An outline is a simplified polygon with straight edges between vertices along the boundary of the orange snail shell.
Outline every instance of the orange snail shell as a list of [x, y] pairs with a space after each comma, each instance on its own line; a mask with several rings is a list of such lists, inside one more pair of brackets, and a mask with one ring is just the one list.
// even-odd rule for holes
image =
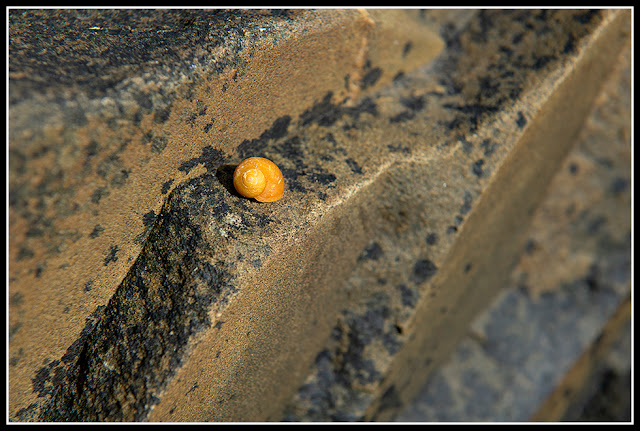
[[251, 157], [241, 162], [236, 168], [234, 172], [233, 179], [234, 186], [238, 193], [247, 198], [254, 198], [258, 201], [263, 202], [273, 202], [278, 200], [283, 197], [284, 191], [284, 182], [282, 174], [279, 168], [271, 161], [265, 158], [259, 157]]

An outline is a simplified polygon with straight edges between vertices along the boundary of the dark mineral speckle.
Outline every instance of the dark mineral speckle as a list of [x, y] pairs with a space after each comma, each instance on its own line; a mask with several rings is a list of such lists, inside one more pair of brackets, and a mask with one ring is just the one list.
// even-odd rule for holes
[[358, 259], [361, 260], [377, 260], [381, 258], [384, 254], [384, 252], [380, 245], [377, 242], [373, 242], [367, 246]]
[[118, 246], [116, 245], [112, 245], [109, 249], [107, 256], [104, 260], [104, 266], [106, 266], [111, 262], [115, 262], [119, 259], [116, 255], [118, 251]]
[[417, 284], [423, 283], [429, 280], [437, 271], [437, 267], [431, 260], [427, 259], [420, 259], [414, 264], [413, 271], [411, 275], [411, 279]]
[[483, 176], [483, 170], [484, 160], [480, 159], [473, 163], [471, 169], [474, 174], [479, 178]]
[[153, 210], [144, 214], [143, 217], [142, 222], [143, 220], [143, 225], [146, 227], [150, 226], [155, 220], [156, 219], [156, 215], [154, 211]]

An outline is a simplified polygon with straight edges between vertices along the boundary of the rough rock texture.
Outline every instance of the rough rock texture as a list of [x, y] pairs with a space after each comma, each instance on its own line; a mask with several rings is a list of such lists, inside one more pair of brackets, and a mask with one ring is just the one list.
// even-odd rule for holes
[[[630, 415], [625, 417], [624, 406], [630, 406], [630, 353], [620, 354], [614, 364], [605, 366], [613, 342], [630, 348], [631, 204], [631, 50], [627, 47], [622, 52], [578, 137], [575, 148], [569, 153], [551, 183], [548, 194], [534, 215], [524, 249], [505, 289], [488, 309], [475, 319], [468, 333], [445, 364], [430, 376], [417, 398], [395, 418], [399, 421], [483, 421], [570, 420], [631, 421]], [[606, 393], [608, 402], [597, 407], [587, 404], [585, 397], [596, 392], [598, 381], [605, 387], [620, 386], [620, 390]]]
[[433, 19], [416, 11], [394, 11], [381, 15], [375, 11], [134, 10], [15, 10], [9, 11], [10, 85], [9, 173], [10, 196], [10, 301], [11, 417], [32, 417], [79, 356], [86, 338], [138, 258], [173, 189], [202, 174], [213, 173], [223, 160], [236, 164], [240, 155], [262, 151], [264, 145], [284, 137], [290, 122], [318, 101], [352, 104], [363, 93], [390, 82], [398, 73], [407, 72], [435, 56], [443, 46]]
[[[616, 177], [620, 183], [629, 179], [629, 117], [621, 109], [627, 104], [618, 96], [594, 118], [602, 124], [595, 133], [591, 126], [586, 134], [592, 141], [588, 152], [599, 151], [602, 155], [590, 157], [592, 161], [603, 160], [600, 176], [583, 185], [568, 161], [550, 188], [555, 191], [536, 219], [534, 228], [522, 248], [529, 251], [513, 276], [518, 282], [531, 281], [528, 294], [515, 293], [496, 307], [490, 330], [493, 337], [485, 345], [486, 331], [475, 330], [471, 342], [476, 350], [462, 346], [453, 373], [454, 377], [444, 381], [438, 374], [414, 410], [399, 416], [399, 420], [528, 420], [555, 382], [543, 380], [549, 377], [549, 366], [562, 377], [563, 368], [559, 365], [574, 360], [596, 336], [601, 320], [578, 337], [581, 312], [588, 311], [597, 316], [608, 316], [625, 296], [629, 251], [629, 195], [623, 192], [607, 193], [608, 186]], [[492, 287], [476, 280], [456, 300], [445, 281], [442, 288], [434, 281], [431, 289], [421, 291], [419, 282], [432, 277], [438, 264], [437, 256], [443, 235], [424, 226], [421, 236], [412, 230], [400, 242], [403, 246], [371, 247], [362, 254], [376, 260], [364, 265], [356, 271], [349, 284], [372, 292], [367, 295], [357, 292], [363, 300], [357, 313], [350, 309], [343, 314], [334, 329], [332, 340], [316, 359], [315, 370], [300, 389], [290, 419], [321, 420], [365, 420], [373, 399], [379, 398], [380, 387], [388, 377], [384, 371], [394, 368], [394, 358], [403, 342], [413, 336], [412, 331], [425, 332], [432, 331], [424, 348], [418, 349], [414, 367], [398, 367], [414, 377], [421, 375], [420, 367], [433, 369], [451, 339], [457, 341], [452, 328], [461, 318], [465, 325], [468, 306], [482, 300], [480, 295], [508, 284], [495, 279]], [[574, 251], [571, 258], [587, 255], [594, 271], [615, 272], [615, 278], [606, 281], [600, 295], [610, 300], [600, 303], [595, 295], [590, 295], [590, 311], [575, 306], [572, 313], [563, 314], [563, 307], [585, 298], [580, 289], [559, 304], [548, 297], [537, 304], [527, 298], [539, 296], [547, 288], [559, 287], [564, 280], [557, 273], [571, 274], [579, 286], [585, 286], [581, 279], [589, 280], [589, 273], [583, 266], [570, 268], [567, 262], [552, 266], [548, 260], [566, 258], [566, 248]], [[407, 389], [387, 384], [377, 418], [390, 418], [406, 401], [402, 397]], [[419, 297], [428, 295], [432, 305], [427, 319], [413, 329], [406, 322], [406, 309], [394, 303], [392, 293], [405, 307], [420, 304]], [[566, 329], [560, 334], [551, 335], [551, 340], [574, 338], [573, 348], [545, 356], [554, 345], [545, 340], [545, 330], [553, 322]], [[494, 260], [479, 266], [494, 270], [501, 264], [489, 246], [508, 246], [509, 240], [503, 235], [495, 234], [477, 248]], [[426, 258], [412, 266], [412, 261], [403, 262], [403, 255], [412, 243], [421, 248]], [[472, 274], [478, 263], [471, 259], [459, 263], [460, 274]], [[466, 194], [457, 219], [466, 228], [467, 203], [473, 199]], [[601, 236], [593, 236], [591, 219], [600, 219], [603, 232]], [[547, 261], [539, 258], [533, 267], [529, 262], [537, 256], [533, 249], [549, 257]], [[549, 243], [540, 240], [535, 249], [533, 234], [552, 239]], [[521, 251], [512, 250], [513, 254], [505, 254], [505, 260], [516, 260]], [[588, 206], [591, 211], [584, 211], [570, 212], [577, 205]], [[490, 349], [489, 358], [469, 353]], [[533, 153], [529, 162], [546, 158], [541, 154]], [[608, 213], [611, 222], [605, 230], [602, 220]], [[380, 261], [385, 249], [391, 249], [393, 254]], [[611, 262], [599, 259], [601, 255], [612, 256]], [[567, 217], [557, 217], [567, 207]], [[523, 361], [531, 349], [530, 363]], [[491, 351], [491, 341], [499, 346]], [[450, 235], [456, 230], [451, 228], [445, 231]], [[440, 322], [440, 326], [437, 331], [431, 328]], [[568, 232], [559, 238], [557, 232]], [[568, 184], [560, 188], [556, 182]], [[449, 250], [451, 259], [457, 255]], [[598, 207], [591, 205], [596, 198]], [[613, 141], [606, 136], [619, 137]]]
[[[487, 307], [526, 243], [527, 225], [584, 121], [604, 79], [628, 36], [629, 11], [480, 11], [473, 13], [402, 11], [142, 11], [10, 11], [10, 417], [14, 420], [385, 420], [418, 391], [425, 375], [450, 352], [475, 313]], [[268, 206], [241, 198], [231, 189], [231, 171], [239, 159], [255, 155], [269, 157], [281, 167], [287, 186], [284, 199]]]

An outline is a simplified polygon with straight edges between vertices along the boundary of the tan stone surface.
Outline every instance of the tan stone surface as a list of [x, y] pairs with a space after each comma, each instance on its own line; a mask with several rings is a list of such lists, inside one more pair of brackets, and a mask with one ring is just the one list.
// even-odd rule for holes
[[[527, 241], [508, 282], [488, 309], [475, 318], [466, 335], [443, 365], [433, 372], [415, 400], [402, 407], [396, 421], [440, 421], [491, 422], [540, 420], [549, 421], [624, 421], [625, 399], [628, 407], [630, 394], [623, 388], [631, 358], [622, 346], [629, 346], [631, 270], [630, 227], [631, 215], [631, 143], [629, 129], [631, 125], [631, 49], [628, 45], [621, 52], [570, 152], [555, 175], [543, 202], [536, 210], [527, 235]], [[584, 409], [589, 391], [600, 393], [596, 398], [605, 401]], [[620, 382], [620, 389], [613, 390], [613, 382]], [[621, 348], [612, 347], [620, 338]], [[615, 348], [615, 361], [609, 359]]]
[[[337, 351], [350, 387], [369, 396], [357, 405], [342, 405], [358, 419], [383, 419], [393, 411], [388, 399], [408, 400], [420, 384], [420, 379], [450, 351], [475, 312], [481, 310], [507, 275], [526, 239], [524, 229], [577, 133], [628, 32], [629, 14], [623, 11], [480, 11], [432, 65], [398, 75], [362, 58], [363, 40], [376, 41], [375, 15], [353, 10], [335, 15], [296, 15], [310, 29], [279, 40], [288, 23], [275, 19], [284, 29], [262, 45], [251, 46], [240, 67], [188, 89], [172, 102], [166, 122], [155, 126], [153, 113], [142, 117], [132, 141], [142, 143], [153, 130], [151, 144], [118, 160], [127, 160], [127, 184], [137, 185], [129, 194], [99, 193], [100, 208], [82, 230], [81, 217], [64, 216], [73, 228], [85, 233], [74, 242], [72, 257], [95, 256], [77, 272], [100, 280], [89, 285], [80, 275], [51, 276], [46, 269], [78, 266], [54, 256], [46, 260], [45, 270], [32, 269], [44, 251], [34, 245], [22, 252], [24, 267], [12, 276], [11, 416], [23, 420], [137, 420], [170, 421], [279, 420], [291, 412], [290, 398], [313, 370], [319, 353], [335, 340], [336, 326], [344, 329]], [[288, 185], [283, 199], [269, 206], [239, 198], [230, 187], [230, 167], [247, 155], [262, 155], [278, 163]], [[71, 154], [80, 154], [74, 171], [88, 200], [107, 181], [118, 182], [122, 177], [101, 169], [83, 178], [81, 166], [94, 163], [89, 137], [82, 152], [61, 144]], [[381, 249], [396, 278], [370, 282]], [[113, 143], [106, 162], [123, 141], [92, 122], [91, 131]], [[405, 53], [418, 55], [415, 65], [428, 62], [435, 53], [427, 43], [420, 54], [412, 48]], [[374, 92], [359, 92], [375, 80], [377, 66], [387, 81]], [[287, 60], [290, 73], [282, 74], [269, 59], [301, 55]], [[42, 146], [33, 144], [29, 158], [18, 150], [12, 159], [30, 161]], [[10, 214], [12, 226], [28, 232], [27, 223]], [[11, 206], [37, 206], [22, 195]], [[369, 351], [374, 359], [358, 369], [363, 351]], [[294, 102], [281, 92], [290, 77]], [[397, 64], [403, 50], [389, 53], [389, 65]], [[353, 270], [361, 262], [373, 265], [368, 273]], [[25, 234], [9, 246], [30, 245]], [[34, 338], [46, 322], [50, 336]], [[252, 27], [257, 34], [272, 17]], [[361, 281], [343, 289], [349, 276]], [[105, 242], [92, 253], [95, 238]], [[426, 363], [420, 352], [434, 351]], [[298, 64], [314, 65], [302, 74]], [[70, 296], [64, 286], [77, 286]], [[297, 412], [306, 419], [304, 403]], [[317, 16], [328, 20], [313, 25]], [[19, 281], [30, 274], [31, 283]]]
[[[334, 102], [358, 95], [363, 85], [358, 79], [374, 68], [378, 73], [366, 83], [371, 88], [388, 83], [399, 70], [408, 71], [432, 59], [442, 47], [441, 39], [413, 13], [402, 10], [405, 25], [396, 32], [383, 25], [385, 34], [401, 45], [412, 44], [406, 52], [377, 45], [373, 38], [387, 15], [371, 18], [366, 11], [352, 10], [295, 11], [281, 15], [260, 11], [189, 11], [11, 10], [9, 18], [10, 59], [9, 164], [10, 207], [9, 212], [10, 348], [10, 416], [36, 402], [50, 390], [34, 391], [33, 379], [40, 370], [55, 366], [79, 336], [98, 308], [106, 305], [140, 253], [149, 231], [173, 187], [203, 172], [223, 154], [244, 142], [249, 146], [280, 117], [273, 135], [283, 132], [289, 120], [332, 91]], [[197, 159], [203, 154], [213, 159]]]
[[[364, 408], [370, 408], [371, 399], [380, 399], [379, 407], [374, 406], [367, 417], [391, 418], [397, 410], [411, 399], [407, 394], [407, 387], [397, 384], [398, 380], [407, 385], [410, 393], [418, 390], [422, 383], [421, 376], [438, 367], [458, 340], [455, 333], [465, 333], [473, 307], [480, 311], [491, 299], [491, 290], [495, 291], [506, 285], [508, 269], [516, 260], [521, 251], [510, 242], [517, 236], [522, 240], [537, 196], [545, 196], [546, 189], [533, 190], [541, 184], [545, 170], [538, 163], [557, 163], [551, 171], [560, 166], [561, 155], [554, 156], [542, 152], [544, 146], [565, 143], [568, 149], [575, 140], [575, 135], [566, 134], [567, 117], [551, 119], [554, 115], [561, 115], [574, 110], [573, 106], [579, 106], [587, 111], [591, 109], [590, 103], [581, 103], [572, 98], [561, 101], [562, 95], [575, 94], [585, 88], [597, 89], [592, 79], [569, 74], [569, 79], [563, 83], [574, 88], [563, 94], [561, 86], [555, 87], [561, 79], [550, 79], [551, 87], [558, 90], [547, 105], [542, 105], [537, 112], [541, 113], [530, 126], [528, 122], [525, 137], [515, 145], [528, 156], [519, 159], [512, 153], [503, 166], [504, 172], [512, 169], [516, 172], [512, 180], [499, 179], [498, 173], [493, 178], [495, 187], [483, 191], [483, 199], [488, 198], [490, 210], [473, 208], [469, 220], [465, 216], [462, 224], [464, 240], [458, 244], [463, 249], [448, 250], [450, 254], [447, 258], [439, 257], [447, 263], [458, 262], [453, 275], [445, 273], [437, 260], [442, 237], [436, 228], [425, 234], [427, 238], [426, 256], [437, 268], [431, 287], [425, 289], [430, 297], [420, 300], [430, 308], [407, 318], [406, 312], [390, 312], [394, 307], [383, 301], [374, 301], [373, 295], [390, 295], [390, 285], [408, 293], [402, 301], [418, 303], [418, 294], [412, 291], [410, 274], [417, 269], [405, 257], [405, 252], [412, 256], [425, 253], [423, 235], [415, 237], [415, 232], [400, 241], [403, 251], [394, 250], [392, 255], [379, 258], [357, 271], [347, 285], [357, 290], [356, 296], [368, 297], [370, 302], [356, 312], [343, 313], [334, 331], [339, 336], [327, 343], [326, 349], [319, 354], [312, 372], [301, 388], [295, 401], [293, 418], [304, 418], [310, 420], [352, 420], [362, 418]], [[361, 353], [344, 341], [357, 339], [363, 325], [375, 326], [375, 314], [362, 312], [372, 310], [371, 302], [378, 305], [378, 314], [392, 314], [384, 319], [388, 325], [378, 328], [386, 337], [393, 334], [408, 345], [416, 337], [424, 342], [408, 353], [387, 342], [386, 346], [366, 346]], [[359, 389], [335, 382], [347, 376], [355, 380], [360, 372], [360, 376], [374, 375], [372, 382]], [[615, 134], [619, 126], [628, 127], [628, 118], [611, 115], [602, 125]], [[625, 213], [625, 198], [618, 194], [619, 206], [607, 210], [623, 218]], [[525, 185], [518, 195], [526, 201], [519, 204], [512, 202], [514, 196], [504, 197], [513, 191], [511, 187]], [[541, 92], [532, 92], [532, 98], [522, 103], [535, 111]], [[521, 180], [530, 168], [529, 174], [540, 179], [526, 185]], [[377, 255], [394, 248], [378, 240]], [[521, 212], [519, 217], [508, 217], [508, 225], [502, 218], [506, 211]], [[568, 221], [563, 218], [553, 228], [561, 231]], [[625, 103], [617, 104], [617, 97], [608, 109], [622, 109]], [[378, 369], [389, 370], [389, 375], [374, 377]], [[553, 207], [563, 200], [557, 197], [550, 202]], [[612, 228], [622, 233], [626, 232], [623, 225]], [[615, 176], [621, 169], [612, 169], [608, 176]], [[482, 141], [481, 135], [478, 139], [488, 149], [490, 141]], [[475, 243], [468, 240], [476, 234], [480, 238]], [[461, 202], [461, 209], [467, 206], [462, 202], [471, 200], [470, 196]], [[479, 216], [469, 228], [474, 213]], [[613, 66], [615, 57], [611, 57], [608, 64]], [[437, 169], [431, 169], [428, 175], [433, 176]], [[357, 364], [353, 358], [344, 359], [348, 356], [357, 356]], [[608, 43], [604, 40], [596, 52]], [[449, 178], [441, 184], [451, 185]], [[381, 282], [376, 280], [386, 280], [382, 286], [376, 287]], [[407, 356], [412, 362], [402, 362]], [[520, 164], [510, 166], [516, 159]], [[381, 414], [375, 412], [376, 408], [383, 410]], [[588, 57], [584, 64], [592, 64]], [[550, 268], [548, 261], [542, 268]], [[491, 274], [477, 274], [486, 270]], [[575, 249], [580, 249], [580, 244], [574, 244]], [[472, 278], [466, 285], [465, 277]], [[367, 296], [362, 292], [374, 292]], [[504, 202], [508, 207], [500, 208]], [[397, 357], [406, 353], [405, 358]]]
[[[465, 333], [469, 322], [466, 316], [474, 316], [490, 303], [491, 298], [504, 286], [526, 235], [523, 227], [528, 225], [537, 204], [546, 194], [548, 183], [571, 147], [599, 89], [599, 85], [611, 70], [628, 29], [622, 22], [600, 33], [598, 37], [564, 78], [554, 78], [547, 84], [552, 92], [544, 105], [540, 105], [537, 114], [500, 169], [502, 177], [496, 176], [483, 195], [486, 199], [481, 200], [471, 213], [457, 242], [432, 282], [436, 297], [423, 303], [424, 308], [416, 313], [415, 330], [420, 327], [421, 339], [412, 351], [407, 350], [399, 353], [399, 361], [405, 366], [393, 367], [386, 380], [394, 385], [401, 397], [407, 397], [419, 390], [421, 382], [411, 376], [421, 375], [439, 364], [450, 353], [461, 334]], [[591, 74], [601, 61], [606, 67], [597, 79]], [[614, 42], [618, 48], [605, 58], [602, 57]], [[424, 363], [423, 351], [433, 351], [430, 360]], [[388, 413], [384, 412], [377, 417], [383, 420]], [[436, 293], [446, 287], [446, 295]], [[541, 94], [534, 96], [539, 103]], [[528, 107], [536, 106], [533, 99]], [[375, 411], [375, 407], [370, 407], [369, 414]], [[449, 311], [442, 316], [441, 309]]]
[[[594, 260], [594, 254], [603, 247], [601, 234], [604, 229], [612, 243], [624, 242], [631, 231], [631, 196], [629, 192], [631, 181], [631, 117], [630, 102], [631, 94], [630, 47], [624, 50], [612, 73], [615, 79], [609, 79], [594, 103], [594, 111], [587, 120], [580, 133], [578, 144], [564, 162], [550, 187], [550, 195], [538, 211], [533, 221], [526, 251], [512, 274], [513, 281], [527, 286], [534, 297], [574, 279], [576, 274], [587, 273]], [[537, 268], [547, 268], [543, 272]]]

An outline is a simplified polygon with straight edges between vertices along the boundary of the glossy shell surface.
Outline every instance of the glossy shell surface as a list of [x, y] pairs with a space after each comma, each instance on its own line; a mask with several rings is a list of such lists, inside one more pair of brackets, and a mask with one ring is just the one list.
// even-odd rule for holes
[[235, 169], [233, 179], [234, 186], [237, 192], [241, 195], [248, 198], [253, 198], [261, 202], [273, 202], [278, 200], [284, 196], [284, 180], [280, 169], [271, 161], [265, 158], [259, 157], [252, 157], [242, 161]]

